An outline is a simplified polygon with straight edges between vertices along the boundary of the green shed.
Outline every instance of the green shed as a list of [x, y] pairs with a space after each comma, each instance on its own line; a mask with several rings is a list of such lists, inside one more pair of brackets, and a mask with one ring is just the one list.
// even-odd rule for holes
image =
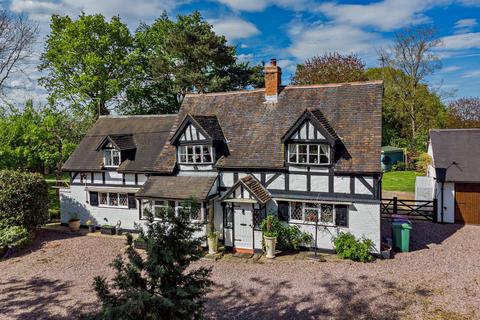
[[392, 165], [397, 163], [398, 162], [404, 162], [405, 160], [404, 153], [404, 149], [396, 147], [390, 146], [383, 146], [381, 150], [381, 166], [383, 171], [390, 171], [392, 167]]

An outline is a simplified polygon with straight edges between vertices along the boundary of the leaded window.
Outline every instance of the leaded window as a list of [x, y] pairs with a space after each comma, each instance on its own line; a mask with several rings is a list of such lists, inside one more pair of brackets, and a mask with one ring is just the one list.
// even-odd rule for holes
[[348, 227], [348, 205], [339, 205], [308, 202], [290, 202], [289, 206], [290, 208], [290, 221], [293, 223], [315, 223], [318, 218], [318, 223], [322, 225], [335, 225], [344, 227]]
[[314, 165], [325, 164], [330, 164], [330, 148], [328, 144], [288, 144], [288, 159], [289, 163], [302, 164], [310, 164]]
[[108, 192], [103, 192], [99, 193], [99, 195], [100, 200], [99, 202], [99, 206], [114, 207], [124, 208], [128, 208], [128, 194], [124, 193]]
[[121, 162], [121, 158], [120, 151], [116, 149], [112, 148], [107, 148], [109, 149], [104, 149], [104, 166], [107, 167], [117, 167], [119, 166]]
[[178, 149], [179, 159], [179, 163], [186, 164], [205, 164], [212, 163], [212, 147], [208, 145], [196, 145], [192, 146], [179, 146]]

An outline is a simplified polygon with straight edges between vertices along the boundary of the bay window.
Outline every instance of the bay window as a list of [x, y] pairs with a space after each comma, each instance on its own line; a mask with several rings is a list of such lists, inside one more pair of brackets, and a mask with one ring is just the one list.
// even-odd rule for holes
[[288, 144], [288, 162], [298, 164], [311, 164], [315, 165], [322, 164], [330, 164], [330, 148], [328, 144]]
[[186, 164], [205, 164], [212, 163], [212, 147], [208, 145], [190, 145], [186, 146], [179, 146], [178, 149], [179, 159], [179, 163]]

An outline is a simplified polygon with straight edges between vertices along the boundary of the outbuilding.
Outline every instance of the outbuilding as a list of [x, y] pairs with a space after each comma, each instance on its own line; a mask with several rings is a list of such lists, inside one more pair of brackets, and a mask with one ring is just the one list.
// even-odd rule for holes
[[454, 223], [476, 224], [480, 224], [480, 129], [444, 129], [442, 130], [431, 130], [429, 136], [429, 143], [428, 152], [432, 159], [432, 163], [429, 167], [428, 172], [428, 176], [432, 178], [433, 192], [433, 196], [438, 199], [438, 221]]
[[383, 146], [381, 149], [381, 161], [382, 171], [389, 171], [391, 170], [393, 165], [398, 163], [399, 162], [405, 162], [404, 153], [404, 149], [396, 147], [390, 146]]

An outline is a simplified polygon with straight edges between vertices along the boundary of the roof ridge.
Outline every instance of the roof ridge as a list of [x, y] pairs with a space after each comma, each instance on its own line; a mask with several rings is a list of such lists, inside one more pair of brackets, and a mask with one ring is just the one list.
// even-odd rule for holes
[[[311, 85], [291, 85], [282, 86], [282, 89], [310, 89], [328, 87], [336, 87], [352, 85], [353, 86], [367, 85], [376, 84], [383, 84], [384, 80], [369, 80], [367, 81], [344, 82], [340, 83], [317, 84]], [[190, 93], [185, 96], [192, 97], [212, 96], [219, 95], [217, 96], [227, 95], [249, 93], [256, 93], [260, 92], [265, 91], [265, 88], [259, 88], [255, 89], [247, 90], [227, 91], [221, 92], [199, 93]]]
[[457, 131], [480, 131], [480, 128], [448, 128], [444, 129], [431, 129], [428, 131], [435, 132], [440, 132]]
[[99, 118], [115, 119], [116, 118], [145, 118], [164, 117], [168, 117], [177, 116], [177, 114], [154, 114], [150, 115], [146, 114], [148, 115], [100, 115]]

